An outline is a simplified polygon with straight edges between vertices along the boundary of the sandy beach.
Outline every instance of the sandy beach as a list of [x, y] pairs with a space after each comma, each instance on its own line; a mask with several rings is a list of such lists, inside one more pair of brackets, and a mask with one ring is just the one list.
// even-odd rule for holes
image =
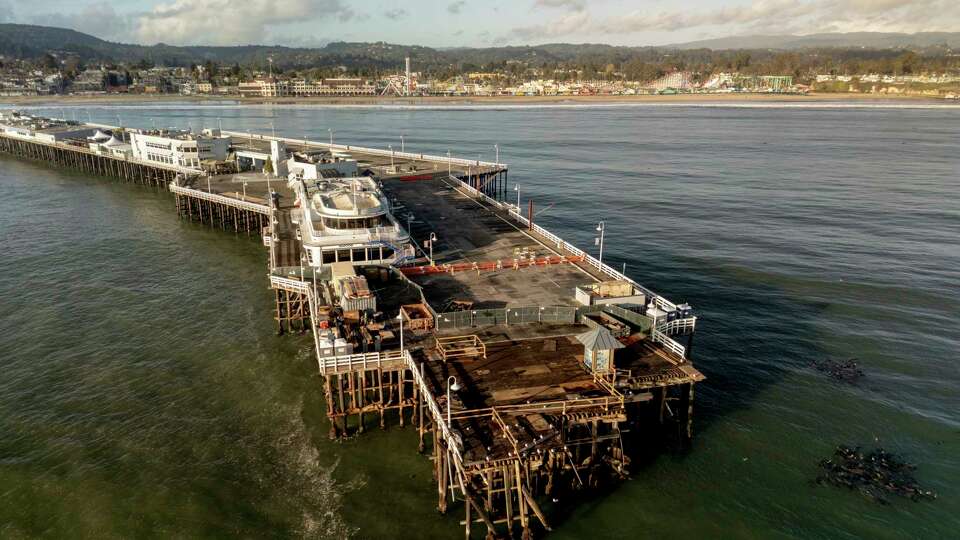
[[161, 94], [116, 94], [25, 96], [0, 97], [0, 103], [12, 105], [75, 104], [89, 104], [108, 103], [112, 104], [162, 102], [193, 103], [222, 103], [259, 105], [263, 104], [367, 105], [413, 106], [422, 105], [502, 105], [656, 103], [805, 103], [828, 102], [837, 103], [917, 102], [948, 104], [958, 102], [928, 96], [842, 93], [780, 94], [759, 94], [740, 93], [736, 94], [688, 94], [666, 95], [610, 96], [479, 96], [445, 97], [441, 96], [400, 98], [396, 97], [308, 97], [248, 98], [232, 96]]

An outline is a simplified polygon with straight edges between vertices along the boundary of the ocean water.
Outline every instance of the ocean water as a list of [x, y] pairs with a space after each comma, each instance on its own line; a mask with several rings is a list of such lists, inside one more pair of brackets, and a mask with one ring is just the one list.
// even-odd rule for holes
[[[540, 224], [582, 246], [591, 246], [596, 221], [607, 223], [604, 259], [670, 299], [692, 303], [700, 317], [692, 356], [709, 379], [697, 388], [693, 447], [685, 453], [664, 452], [633, 464], [633, 478], [603, 497], [586, 496], [571, 515], [554, 516], [556, 538], [955, 538], [960, 527], [960, 180], [960, 108], [839, 105], [531, 107], [246, 107], [166, 103], [157, 105], [64, 107], [66, 116], [134, 126], [224, 127], [327, 140], [399, 149], [401, 133], [407, 150], [493, 159], [496, 143], [524, 200], [534, 198]], [[307, 338], [274, 336], [264, 250], [256, 240], [179, 221], [168, 193], [0, 156], [0, 537], [173, 537], [444, 538], [462, 534], [457, 515], [437, 515], [428, 460], [416, 454], [416, 433], [394, 427], [343, 442], [328, 442], [321, 387]], [[839, 444], [881, 446], [917, 464], [917, 481], [940, 495], [937, 501], [875, 503], [852, 491], [814, 485], [818, 463]], [[856, 359], [866, 375], [856, 384], [837, 382], [811, 367], [811, 361]]]

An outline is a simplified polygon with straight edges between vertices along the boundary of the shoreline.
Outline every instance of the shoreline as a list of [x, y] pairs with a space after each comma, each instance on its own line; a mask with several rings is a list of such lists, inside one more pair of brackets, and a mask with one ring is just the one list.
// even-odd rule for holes
[[624, 96], [460, 96], [454, 97], [438, 96], [402, 98], [398, 97], [365, 96], [361, 97], [306, 97], [252, 98], [236, 96], [220, 96], [165, 94], [111, 94], [77, 95], [25, 96], [0, 97], [0, 105], [93, 104], [121, 104], [170, 102], [200, 104], [261, 105], [322, 105], [345, 106], [402, 106], [469, 105], [550, 105], [641, 104], [645, 103], [672, 104], [803, 103], [831, 103], [864, 104], [883, 102], [922, 104], [960, 105], [959, 101], [927, 96], [871, 94], [833, 93], [814, 93], [810, 94], [693, 94]]

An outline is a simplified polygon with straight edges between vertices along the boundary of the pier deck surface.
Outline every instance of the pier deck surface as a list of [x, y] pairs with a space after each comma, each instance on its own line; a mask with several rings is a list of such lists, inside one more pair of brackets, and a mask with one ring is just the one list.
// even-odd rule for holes
[[[483, 262], [514, 258], [521, 253], [533, 254], [538, 257], [556, 255], [556, 251], [544, 245], [501, 215], [469, 198], [440, 180], [424, 180], [411, 182], [385, 181], [383, 190], [403, 205], [403, 211], [412, 213], [415, 218], [412, 225], [414, 239], [422, 245], [432, 231], [438, 234], [433, 253], [436, 264], [468, 262]], [[527, 305], [575, 305], [574, 287], [595, 281], [594, 276], [575, 265], [567, 263], [478, 273], [473, 271], [412, 276], [412, 280], [423, 287], [427, 301], [439, 309], [452, 300], [474, 301], [474, 308], [492, 308]], [[402, 224], [406, 218], [399, 217]]]

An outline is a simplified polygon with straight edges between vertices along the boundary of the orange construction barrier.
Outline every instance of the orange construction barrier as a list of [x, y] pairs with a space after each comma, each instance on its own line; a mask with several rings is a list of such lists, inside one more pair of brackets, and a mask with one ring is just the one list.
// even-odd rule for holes
[[405, 275], [410, 276], [443, 273], [456, 273], [466, 271], [491, 271], [509, 268], [517, 269], [535, 266], [545, 266], [557, 264], [583, 262], [584, 256], [560, 256], [539, 257], [522, 259], [502, 259], [494, 261], [480, 262], [465, 262], [452, 264], [412, 266], [398, 268]]

